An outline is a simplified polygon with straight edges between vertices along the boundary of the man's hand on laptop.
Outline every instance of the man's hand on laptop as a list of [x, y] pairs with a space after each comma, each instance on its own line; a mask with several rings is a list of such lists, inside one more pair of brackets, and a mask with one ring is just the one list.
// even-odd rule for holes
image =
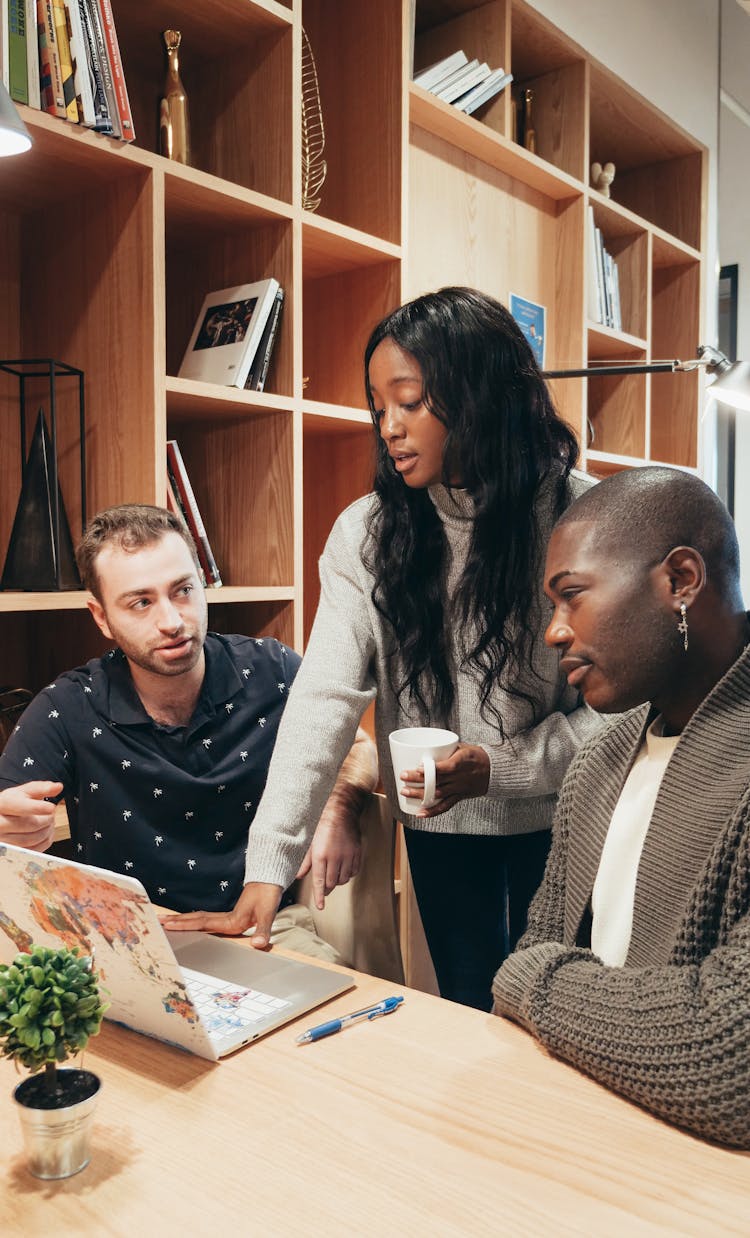
[[266, 949], [270, 944], [271, 927], [283, 892], [282, 887], [274, 884], [255, 882], [246, 884], [233, 910], [228, 912], [210, 912], [196, 911], [162, 918], [163, 928], [172, 931], [204, 931], [224, 935], [241, 935], [254, 926], [255, 931], [250, 939], [253, 946], [259, 949]]
[[55, 814], [56, 805], [50, 799], [60, 796], [63, 790], [63, 784], [59, 782], [43, 781], [33, 781], [0, 791], [0, 841], [34, 850], [43, 851], [48, 849], [54, 838]]

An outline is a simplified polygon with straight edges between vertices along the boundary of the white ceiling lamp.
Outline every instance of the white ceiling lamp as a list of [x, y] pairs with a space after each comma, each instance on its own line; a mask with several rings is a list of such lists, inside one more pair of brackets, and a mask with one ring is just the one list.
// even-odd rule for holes
[[15, 155], [28, 151], [32, 144], [32, 139], [4, 85], [0, 80], [0, 157]]

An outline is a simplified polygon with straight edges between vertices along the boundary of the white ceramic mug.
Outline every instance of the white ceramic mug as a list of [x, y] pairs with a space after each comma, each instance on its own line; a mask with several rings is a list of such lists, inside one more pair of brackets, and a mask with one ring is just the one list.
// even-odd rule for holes
[[[451, 731], [429, 727], [407, 728], [392, 732], [389, 737], [391, 755], [400, 806], [403, 812], [414, 815], [420, 807], [432, 807], [435, 801], [436, 787], [436, 777], [435, 762], [451, 755], [459, 744], [458, 736]], [[424, 793], [421, 801], [404, 797], [401, 793], [401, 773], [421, 766], [424, 770]]]

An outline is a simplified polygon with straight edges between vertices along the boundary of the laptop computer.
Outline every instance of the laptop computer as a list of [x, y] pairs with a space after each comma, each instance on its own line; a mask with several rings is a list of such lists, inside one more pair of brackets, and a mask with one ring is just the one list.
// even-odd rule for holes
[[81, 952], [92, 957], [110, 1005], [105, 1017], [128, 1027], [215, 1061], [354, 986], [353, 977], [306, 962], [287, 959], [273, 951], [265, 953], [237, 941], [201, 933], [166, 933], [142, 884], [134, 878], [47, 854], [0, 843], [0, 962], [11, 962], [16, 953], [40, 944], [53, 948], [78, 946]]

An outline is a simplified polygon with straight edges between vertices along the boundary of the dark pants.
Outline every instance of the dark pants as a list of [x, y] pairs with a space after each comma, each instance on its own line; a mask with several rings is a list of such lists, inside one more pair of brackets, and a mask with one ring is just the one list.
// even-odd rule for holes
[[491, 1007], [491, 984], [496, 970], [514, 947], [526, 925], [528, 906], [542, 878], [550, 844], [550, 831], [507, 837], [443, 834], [404, 828], [413, 885], [441, 996], [488, 1012]]

